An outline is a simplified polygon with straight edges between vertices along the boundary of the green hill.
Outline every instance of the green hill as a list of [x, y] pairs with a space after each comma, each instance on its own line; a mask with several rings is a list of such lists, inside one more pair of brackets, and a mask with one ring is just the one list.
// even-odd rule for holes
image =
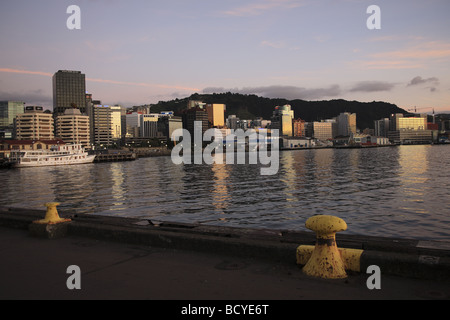
[[227, 92], [228, 93], [210, 94], [200, 94], [196, 93], [183, 99], [177, 99], [165, 102], [161, 101], [151, 107], [151, 112], [158, 112], [166, 110], [170, 110], [176, 113], [186, 108], [189, 100], [197, 100], [206, 103], [217, 103], [226, 104], [226, 110], [225, 117], [233, 114], [242, 119], [253, 119], [260, 117], [270, 120], [275, 106], [279, 105], [290, 104], [294, 112], [295, 118], [300, 118], [306, 121], [318, 121], [332, 118], [337, 116], [343, 112], [357, 113], [357, 125], [359, 129], [374, 128], [374, 120], [377, 120], [388, 117], [394, 113], [408, 113], [394, 104], [383, 102], [371, 102], [367, 103], [363, 102], [342, 100], [314, 101], [297, 100], [275, 99], [261, 97], [254, 95], [246, 95]]

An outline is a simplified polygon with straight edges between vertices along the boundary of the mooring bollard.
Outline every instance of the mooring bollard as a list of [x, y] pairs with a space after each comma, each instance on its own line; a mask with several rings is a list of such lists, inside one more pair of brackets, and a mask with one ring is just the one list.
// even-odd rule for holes
[[44, 203], [47, 208], [46, 214], [44, 219], [35, 221], [32, 223], [41, 224], [54, 224], [71, 221], [71, 219], [66, 219], [60, 218], [56, 207], [61, 204], [60, 203], [54, 202], [50, 202], [48, 203]]
[[29, 230], [31, 234], [38, 237], [42, 237], [50, 239], [59, 238], [64, 237], [67, 233], [69, 221], [71, 223], [71, 219], [60, 218], [56, 207], [61, 204], [56, 202], [44, 203], [47, 208], [46, 214], [44, 219], [33, 221], [29, 226]]
[[326, 215], [320, 215], [309, 218], [306, 222], [306, 227], [311, 230], [315, 231], [317, 237], [315, 246], [309, 259], [303, 268], [303, 272], [311, 276], [319, 277], [329, 279], [335, 279], [346, 278], [347, 274], [345, 270], [345, 265], [341, 253], [336, 244], [335, 234], [338, 232], [343, 231], [347, 229], [347, 225], [345, 221], [337, 217]]

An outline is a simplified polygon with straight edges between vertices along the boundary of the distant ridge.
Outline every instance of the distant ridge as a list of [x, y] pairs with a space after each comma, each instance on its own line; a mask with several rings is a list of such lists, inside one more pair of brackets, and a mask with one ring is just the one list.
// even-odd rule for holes
[[366, 128], [374, 128], [374, 121], [380, 119], [389, 117], [392, 113], [409, 113], [393, 104], [379, 101], [367, 102], [349, 101], [341, 99], [335, 100], [313, 101], [307, 101], [298, 99], [294, 100], [266, 98], [251, 94], [249, 95], [228, 92], [226, 93], [200, 94], [196, 93], [186, 98], [167, 101], [161, 101], [151, 107], [152, 112], [158, 112], [166, 110], [171, 110], [177, 113], [186, 108], [188, 100], [198, 100], [207, 103], [213, 103], [226, 104], [227, 108], [226, 113], [226, 117], [233, 114], [242, 119], [253, 119], [260, 117], [269, 120], [271, 117], [275, 106], [279, 105], [290, 104], [294, 112], [295, 118], [300, 118], [306, 121], [318, 121], [332, 118], [337, 116], [343, 112], [357, 113], [357, 127], [362, 130]]

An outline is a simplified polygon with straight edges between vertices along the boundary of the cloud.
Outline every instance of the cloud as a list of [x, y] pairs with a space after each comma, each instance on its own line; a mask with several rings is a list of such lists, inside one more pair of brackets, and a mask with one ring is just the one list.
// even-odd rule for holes
[[281, 49], [285, 47], [285, 43], [281, 41], [275, 42], [270, 41], [266, 40], [264, 40], [259, 44], [264, 47], [269, 47], [277, 49]]
[[[194, 88], [174, 85], [156, 84], [152, 83], [134, 82], [130, 82], [111, 80], [106, 79], [90, 78], [86, 77], [86, 81], [91, 82], [103, 83], [117, 85], [122, 85], [143, 87], [158, 88], [171, 89], [175, 89], [185, 91], [199, 91], [199, 88]], [[54, 75], [52, 73], [37, 71], [22, 70], [7, 68], [0, 68], [0, 72], [9, 73], [23, 74], [32, 75], [37, 75], [51, 77]]]
[[38, 89], [36, 90], [9, 92], [0, 91], [0, 99], [10, 101], [22, 101], [29, 105], [37, 105], [47, 107], [51, 107], [53, 104], [53, 97], [44, 93], [43, 89]]
[[[365, 68], [369, 69], [384, 70], [413, 69], [417, 69], [422, 68], [425, 66], [421, 63], [420, 63], [404, 60], [373, 60], [371, 61], [359, 61], [360, 65]], [[357, 61], [356, 61], [357, 64], [359, 62]]]
[[435, 77], [432, 77], [425, 79], [420, 76], [418, 76], [414, 78], [407, 84], [407, 87], [420, 85], [423, 84], [431, 84], [431, 86], [428, 86], [425, 88], [430, 90], [430, 92], [436, 92], [437, 90], [437, 88], [436, 88], [439, 84], [439, 79]]
[[[433, 63], [448, 63], [450, 56], [450, 43], [441, 41], [425, 41], [424, 38], [417, 37], [413, 38], [410, 38], [414, 43], [393, 51], [388, 51], [373, 53], [368, 56], [368, 60], [364, 61], [355, 61], [351, 63], [358, 63], [368, 69], [417, 69], [426, 67]], [[375, 38], [371, 41], [385, 41], [390, 37], [381, 37], [377, 39]]]
[[186, 87], [180, 86], [171, 85], [157, 84], [146, 83], [140, 82], [128, 82], [112, 80], [102, 79], [90, 78], [86, 78], [86, 81], [93, 82], [110, 84], [117, 85], [137, 86], [142, 87], [159, 88], [170, 89], [174, 89], [186, 91], [199, 91], [199, 89], [197, 88]]
[[31, 75], [50, 76], [51, 78], [52, 74], [51, 73], [36, 71], [21, 70], [8, 68], [0, 68], [0, 72], [10, 73], [25, 74]]
[[358, 83], [349, 90], [351, 92], [373, 92], [388, 91], [392, 90], [395, 86], [397, 84], [387, 82], [379, 81], [363, 81]]
[[430, 77], [432, 78], [425, 79], [420, 76], [417, 76], [410, 81], [407, 86], [411, 86], [418, 85], [426, 83], [430, 83], [437, 84], [439, 83], [439, 79], [435, 77]]
[[304, 5], [303, 1], [299, 0], [266, 0], [264, 1], [257, 1], [250, 4], [225, 11], [224, 14], [231, 16], [245, 17], [250, 16], [255, 16], [260, 15], [269, 10], [273, 10], [278, 8], [285, 9], [290, 9], [302, 6]]
[[342, 93], [339, 85], [334, 85], [324, 88], [314, 88], [310, 89], [293, 86], [288, 86], [274, 85], [272, 86], [250, 87], [245, 87], [241, 89], [236, 88], [232, 89], [228, 89], [217, 87], [211, 87], [203, 89], [203, 93], [217, 93], [230, 92], [244, 94], [254, 94], [269, 98], [282, 98], [290, 100], [299, 99], [309, 100], [310, 99], [319, 99], [327, 97], [335, 97]]

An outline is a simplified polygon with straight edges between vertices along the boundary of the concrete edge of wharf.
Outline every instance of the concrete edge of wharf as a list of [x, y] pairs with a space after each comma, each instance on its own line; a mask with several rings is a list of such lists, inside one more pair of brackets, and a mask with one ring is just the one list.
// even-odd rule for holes
[[[67, 235], [73, 235], [101, 240], [166, 248], [223, 254], [242, 257], [252, 257], [266, 259], [291, 264], [296, 264], [296, 249], [302, 245], [316, 245], [316, 235], [312, 232], [287, 230], [255, 229], [171, 222], [159, 222], [148, 219], [115, 217], [87, 214], [65, 215], [61, 209], [60, 218], [71, 219], [66, 223], [59, 224], [58, 230], [49, 231], [47, 227], [45, 237], [53, 239]], [[336, 237], [336, 243], [339, 248], [357, 249], [362, 251], [359, 260], [359, 271], [365, 273], [369, 266], [376, 265], [386, 274], [411, 278], [444, 281], [450, 281], [450, 242], [442, 241], [425, 241], [410, 239], [398, 239], [338, 233]], [[0, 226], [18, 229], [29, 230], [34, 221], [45, 217], [46, 211], [37, 209], [17, 208], [2, 206], [0, 210]]]

